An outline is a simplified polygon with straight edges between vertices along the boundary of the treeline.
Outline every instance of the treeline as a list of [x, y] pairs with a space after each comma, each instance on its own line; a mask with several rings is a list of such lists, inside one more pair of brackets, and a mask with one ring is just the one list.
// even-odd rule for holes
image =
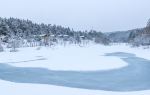
[[129, 37], [129, 43], [130, 43], [134, 46], [150, 46], [150, 26], [147, 26], [147, 27], [140, 29], [135, 30], [137, 31], [131, 32], [131, 33]]
[[36, 46], [51, 46], [59, 44], [63, 45], [70, 44], [76, 44], [82, 46], [82, 45], [86, 45], [91, 42], [94, 43], [106, 45], [108, 45], [111, 43], [127, 43], [133, 46], [150, 46], [150, 20], [148, 21], [147, 26], [143, 28], [130, 30], [126, 31], [121, 31], [106, 33], [99, 32], [94, 30], [86, 31], [74, 31], [73, 29], [67, 28], [60, 26], [56, 25], [46, 24], [40, 23], [42, 24], [33, 23], [33, 22], [29, 20], [25, 20], [14, 18], [10, 18], [8, 19], [4, 18], [0, 18], [0, 51], [2, 51], [2, 43], [7, 44], [7, 47], [12, 48], [12, 46], [14, 51], [16, 47]]
[[79, 44], [85, 41], [90, 41], [101, 44], [107, 45], [111, 42], [110, 41], [103, 33], [92, 30], [90, 31], [74, 31], [73, 29], [67, 28], [60, 26], [48, 24], [41, 24], [33, 23], [32, 21], [28, 20], [24, 20], [13, 18], [5, 19], [7, 18], [0, 18], [0, 36], [2, 40], [2, 42], [8, 43], [13, 40], [27, 40], [27, 42], [32, 42], [30, 41], [38, 42], [36, 41], [41, 42], [46, 39], [50, 43], [54, 42], [56, 43], [60, 41], [63, 42], [61, 41], [65, 42], [70, 41], [70, 43], [74, 43]]
[[127, 43], [133, 46], [138, 46], [136, 47], [141, 46], [150, 46], [150, 20], [149, 20], [146, 27], [137, 29], [130, 30], [126, 31], [122, 31], [107, 33], [106, 34], [113, 44], [114, 43]]

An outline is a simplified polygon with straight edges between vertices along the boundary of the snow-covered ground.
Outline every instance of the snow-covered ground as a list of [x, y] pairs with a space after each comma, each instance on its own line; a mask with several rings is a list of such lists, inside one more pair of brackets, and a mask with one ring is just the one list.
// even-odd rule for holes
[[74, 88], [63, 87], [59, 86], [47, 85], [35, 84], [31, 84], [15, 83], [9, 82], [1, 80], [0, 81], [0, 91], [1, 95], [150, 95], [150, 90], [141, 91], [129, 92], [114, 92], [110, 91], [94, 90], [90, 90]]
[[[118, 68], [128, 65], [120, 59], [115, 57], [107, 57], [103, 56], [107, 51], [104, 46], [96, 45], [92, 46], [83, 47], [75, 46], [69, 46], [65, 47], [61, 46], [53, 48], [54, 49], [47, 47], [48, 48], [42, 47], [41, 50], [37, 50], [36, 48], [23, 48], [19, 49], [19, 52], [2, 52], [0, 56], [1, 60], [0, 59], [0, 63], [7, 63], [14, 66], [21, 67], [40, 67], [47, 68], [51, 70], [70, 70], [79, 71], [104, 70]], [[106, 48], [111, 49], [111, 48], [106, 47]], [[113, 63], [112, 61], [113, 59]]]
[[[18, 52], [8, 52], [9, 50], [0, 53], [0, 63], [7, 64], [18, 67], [39, 67], [46, 68], [50, 70], [80, 71], [88, 71], [107, 70], [121, 68], [128, 65], [127, 63], [116, 57], [110, 56], [103, 56], [106, 54], [104, 53], [122, 52], [136, 54], [137, 57], [145, 58], [150, 60], [150, 49], [136, 48], [132, 48], [123, 44], [119, 45], [109, 46], [96, 45], [92, 45], [84, 47], [74, 46], [65, 46], [67, 47], [60, 46], [54, 47], [56, 48], [43, 47], [39, 50], [37, 50], [37, 47], [24, 48], [20, 48]], [[9, 94], [18, 95], [47, 95], [51, 94], [56, 95], [113, 95], [150, 95], [150, 90], [143, 91], [125, 92], [116, 92], [97, 90], [89, 90], [74, 88], [55, 86], [50, 85], [34, 84], [15, 83], [4, 81], [5, 80], [0, 80], [0, 92], [4, 95], [11, 95]]]

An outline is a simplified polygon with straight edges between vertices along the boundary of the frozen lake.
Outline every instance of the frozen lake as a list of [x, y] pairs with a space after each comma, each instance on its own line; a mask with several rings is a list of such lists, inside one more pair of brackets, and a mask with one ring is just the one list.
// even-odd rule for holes
[[130, 91], [149, 90], [150, 88], [150, 75], [149, 77], [150, 69], [150, 60], [145, 59], [137, 57], [133, 54], [121, 52], [117, 52], [113, 53], [109, 53], [105, 54], [105, 57], [111, 56], [115, 56], [120, 58], [124, 61], [128, 63], [128, 66], [122, 68], [110, 70], [90, 71], [60, 71], [50, 70], [42, 68], [37, 68], [21, 67], [17, 67], [11, 66], [5, 63], [0, 64], [0, 79], [13, 82], [20, 83], [30, 83], [43, 84], [47, 84], [61, 86], [71, 87], [89, 89], [99, 90], [116, 91]]

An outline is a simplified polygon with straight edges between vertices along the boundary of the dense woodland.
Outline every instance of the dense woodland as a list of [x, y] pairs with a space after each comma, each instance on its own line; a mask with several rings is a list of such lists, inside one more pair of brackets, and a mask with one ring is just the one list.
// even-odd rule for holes
[[126, 43], [130, 44], [134, 46], [139, 46], [144, 45], [149, 46], [150, 44], [150, 19], [148, 22], [146, 27], [139, 29], [135, 29], [127, 31], [120, 31], [107, 33], [103, 33], [98, 31], [93, 30], [87, 31], [74, 31], [73, 29], [67, 28], [60, 26], [48, 24], [46, 24], [40, 23], [42, 24], [33, 23], [33, 22], [29, 20], [25, 20], [13, 18], [5, 19], [7, 18], [0, 18], [0, 51], [3, 51], [3, 47], [4, 43], [8, 48], [12, 48], [13, 52], [18, 47], [37, 46], [53, 46], [59, 44], [63, 45], [70, 44], [76, 44], [80, 46], [82, 46], [86, 45], [91, 42], [94, 43], [106, 45], [108, 45], [111, 43]]
[[56, 44], [64, 44], [68, 43], [73, 44], [79, 44], [79, 45], [83, 44], [87, 44], [88, 42], [92, 42], [100, 44], [108, 45], [110, 42], [110, 41], [103, 33], [92, 30], [90, 31], [74, 31], [73, 29], [67, 28], [60, 26], [48, 24], [36, 24], [29, 20], [24, 20], [13, 18], [5, 19], [7, 18], [0, 18], [0, 32], [1, 42], [5, 42], [6, 43], [11, 47], [13, 42], [17, 47], [20, 47], [26, 44], [27, 47], [27, 43], [28, 44], [45, 45], [50, 46]]

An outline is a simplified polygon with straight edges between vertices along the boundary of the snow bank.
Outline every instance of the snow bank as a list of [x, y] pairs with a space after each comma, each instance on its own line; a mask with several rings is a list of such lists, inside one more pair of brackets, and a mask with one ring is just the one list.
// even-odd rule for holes
[[113, 92], [109, 91], [95, 90], [88, 90], [84, 89], [72, 88], [57, 86], [48, 85], [34, 84], [30, 84], [18, 83], [14, 83], [1, 80], [0, 81], [0, 91], [2, 95], [51, 95], [49, 94], [56, 95], [150, 95], [150, 90], [143, 91], [127, 92]]
[[44, 47], [43, 46], [40, 50], [36, 50], [38, 49], [34, 47], [28, 48], [21, 48], [20, 47], [19, 52], [7, 52], [10, 50], [3, 52], [1, 52], [0, 55], [0, 63], [6, 63], [14, 66], [21, 67], [38, 67], [47, 68], [51, 70], [64, 70], [83, 71], [87, 71], [102, 70], [106, 70], [124, 67], [125, 66], [127, 66], [127, 63], [116, 57], [109, 57], [104, 56], [105, 53], [120, 52], [124, 52], [129, 53], [136, 54], [137, 57], [145, 58], [150, 60], [150, 49], [136, 48], [132, 48], [123, 44], [119, 45], [109, 46], [96, 45], [92, 45], [85, 47], [73, 46], [65, 46], [67, 47], [59, 46], [54, 48]]
[[42, 47], [42, 49], [38, 50], [35, 48], [23, 48], [19, 49], [19, 52], [6, 52], [0, 53], [0, 63], [6, 63], [14, 66], [21, 67], [38, 67], [47, 68], [51, 70], [64, 70], [83, 71], [87, 71], [102, 70], [106, 70], [111, 69], [124, 67], [128, 64], [126, 63], [120, 59], [115, 57], [107, 57], [103, 55], [106, 53], [112, 52], [119, 49], [115, 48], [116, 47], [109, 47], [98, 45], [92, 45], [90, 46], [85, 47], [73, 46], [69, 46], [65, 47], [61, 46], [54, 48]]

